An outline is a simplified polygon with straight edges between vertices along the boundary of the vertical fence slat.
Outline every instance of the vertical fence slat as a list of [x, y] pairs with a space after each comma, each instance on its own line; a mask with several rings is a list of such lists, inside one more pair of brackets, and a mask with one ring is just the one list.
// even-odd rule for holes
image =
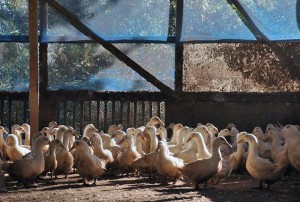
[[107, 101], [104, 101], [104, 128], [106, 131], [107, 125]]
[[160, 106], [160, 102], [157, 102], [157, 115], [160, 119], [161, 117], [161, 111]]
[[18, 125], [19, 121], [19, 101], [15, 101], [15, 123], [17, 123]]
[[89, 124], [92, 123], [92, 101], [89, 101]]
[[63, 110], [63, 120], [64, 118], [63, 123], [65, 125], [67, 125], [67, 101], [64, 101]]
[[25, 99], [23, 102], [23, 122], [26, 123], [27, 123], [27, 102]]
[[151, 119], [152, 115], [152, 101], [150, 101], [149, 104], [149, 116]]
[[137, 127], [137, 103], [135, 100], [134, 105], [134, 127]]
[[111, 111], [112, 115], [112, 124], [115, 124], [115, 101], [112, 101], [112, 113]]
[[130, 124], [130, 103], [128, 100], [127, 105], [127, 128], [131, 127]]
[[142, 101], [142, 125], [145, 125], [145, 103], [146, 102]]
[[123, 120], [123, 101], [121, 101], [120, 104], [120, 122], [123, 126], [124, 125]]
[[72, 114], [73, 118], [73, 126], [76, 130], [76, 108], [77, 102], [75, 101], [72, 102], [73, 106], [73, 111], [72, 109], [73, 112], [73, 116]]
[[100, 129], [100, 102], [101, 101], [97, 100], [97, 128]]
[[83, 109], [84, 105], [83, 107], [84, 103], [82, 100], [80, 103], [80, 133], [82, 133], [83, 129], [82, 131], [83, 125], [83, 113], [84, 107]]
[[12, 112], [12, 103], [11, 98], [9, 98], [8, 103], [8, 126], [9, 130], [11, 130], [12, 122], [11, 124]]

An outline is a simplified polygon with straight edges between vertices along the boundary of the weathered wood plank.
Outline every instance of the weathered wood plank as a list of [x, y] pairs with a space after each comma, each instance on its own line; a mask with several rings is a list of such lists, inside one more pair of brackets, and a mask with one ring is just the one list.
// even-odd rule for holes
[[31, 134], [33, 134], [39, 131], [39, 69], [38, 46], [38, 0], [30, 0], [28, 2], [29, 24], [29, 53], [30, 79], [29, 92], [30, 118]]

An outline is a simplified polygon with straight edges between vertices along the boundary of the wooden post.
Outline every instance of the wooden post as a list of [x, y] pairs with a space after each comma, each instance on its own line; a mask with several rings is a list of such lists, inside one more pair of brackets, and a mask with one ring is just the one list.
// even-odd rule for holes
[[39, 128], [39, 78], [38, 55], [38, 1], [36, 0], [29, 0], [28, 2], [29, 18], [29, 50], [30, 56], [29, 54], [30, 75], [29, 102], [30, 114], [30, 118], [31, 134], [38, 132]]

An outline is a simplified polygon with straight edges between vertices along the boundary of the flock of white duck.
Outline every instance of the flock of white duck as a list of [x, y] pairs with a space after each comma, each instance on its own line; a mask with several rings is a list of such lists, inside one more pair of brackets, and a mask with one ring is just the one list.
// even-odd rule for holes
[[[67, 175], [74, 170], [83, 178], [84, 185], [89, 185], [91, 179], [96, 186], [97, 180], [106, 172], [115, 175], [132, 173], [136, 175], [148, 174], [150, 178], [163, 177], [165, 184], [169, 178], [174, 180], [174, 185], [178, 178], [190, 182], [197, 190], [201, 182], [206, 189], [208, 180], [215, 184], [221, 178], [225, 178], [232, 173], [247, 170], [251, 176], [260, 182], [260, 188], [268, 187], [283, 176], [289, 166], [300, 172], [300, 129], [298, 125], [275, 126], [271, 124], [267, 125], [265, 133], [260, 127], [255, 127], [252, 133], [240, 132], [233, 123], [229, 123], [225, 129], [219, 130], [211, 123], [203, 124], [199, 123], [196, 128], [191, 128], [180, 123], [169, 125], [166, 129], [164, 123], [157, 117], [152, 117], [146, 125], [138, 128], [129, 128], [124, 132], [122, 125], [111, 125], [106, 133], [95, 128], [93, 124], [86, 125], [82, 137], [74, 128], [52, 122], [40, 132], [30, 135], [30, 128], [29, 124], [16, 125], [12, 126], [12, 134], [8, 134], [7, 129], [0, 127], [0, 149], [2, 169], [10, 175], [14, 180], [22, 182], [27, 187], [39, 177], [50, 173], [53, 182], [53, 175]], [[167, 133], [168, 128], [172, 129], [172, 138], [168, 140]], [[25, 132], [25, 141], [21, 136]]]

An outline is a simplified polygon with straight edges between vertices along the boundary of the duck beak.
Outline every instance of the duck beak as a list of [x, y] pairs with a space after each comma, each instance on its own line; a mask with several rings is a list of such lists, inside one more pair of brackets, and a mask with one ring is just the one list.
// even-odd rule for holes
[[111, 137], [114, 138], [116, 138], [117, 134], [116, 136], [116, 133], [113, 133]]
[[59, 145], [59, 146], [64, 149], [67, 150], [67, 148], [62, 144]]
[[[74, 145], [69, 149], [69, 153], [70, 152], [75, 149], [75, 145]], [[64, 148], [65, 148], [65, 147], [64, 146]], [[67, 150], [67, 149], [66, 148], [66, 150]]]
[[124, 142], [124, 138], [123, 137], [119, 143], [116, 144], [120, 145]]
[[232, 149], [232, 145], [227, 142], [223, 143], [230, 149]]
[[143, 140], [147, 142], [147, 140], [144, 135], [143, 133], [142, 138]]
[[191, 136], [187, 139], [186, 143], [187, 143], [192, 140], [192, 136]]
[[87, 143], [91, 148], [92, 146], [91, 141], [87, 141]]
[[74, 135], [72, 136], [76, 136], [74, 137], [78, 139], [80, 138], [80, 134], [77, 132], [76, 132], [72, 134]]
[[159, 143], [156, 150], [156, 152], [159, 151], [159, 150], [161, 146]]

